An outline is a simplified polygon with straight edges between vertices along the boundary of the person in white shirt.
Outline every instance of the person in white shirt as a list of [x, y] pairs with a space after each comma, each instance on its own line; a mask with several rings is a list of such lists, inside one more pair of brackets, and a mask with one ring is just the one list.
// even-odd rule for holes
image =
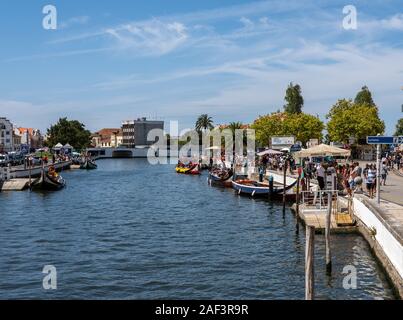
[[317, 178], [318, 183], [321, 190], [324, 190], [325, 186], [325, 170], [322, 165], [322, 163], [319, 163], [316, 168]]

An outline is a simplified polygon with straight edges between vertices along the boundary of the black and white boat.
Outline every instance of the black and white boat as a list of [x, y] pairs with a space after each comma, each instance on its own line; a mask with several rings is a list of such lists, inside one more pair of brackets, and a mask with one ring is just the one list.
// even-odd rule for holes
[[92, 160], [89, 159], [85, 160], [82, 164], [81, 162], [80, 169], [91, 170], [97, 169], [97, 164]]
[[41, 176], [32, 182], [31, 187], [31, 189], [36, 190], [59, 190], [65, 187], [66, 183], [64, 179], [54, 171], [51, 171], [51, 173], [46, 172], [45, 169], [42, 169]]

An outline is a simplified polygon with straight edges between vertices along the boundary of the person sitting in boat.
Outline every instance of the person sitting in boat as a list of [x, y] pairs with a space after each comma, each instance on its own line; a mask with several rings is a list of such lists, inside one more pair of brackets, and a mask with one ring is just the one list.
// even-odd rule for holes
[[56, 178], [58, 175], [57, 174], [54, 166], [50, 166], [49, 168], [48, 175], [53, 178]]

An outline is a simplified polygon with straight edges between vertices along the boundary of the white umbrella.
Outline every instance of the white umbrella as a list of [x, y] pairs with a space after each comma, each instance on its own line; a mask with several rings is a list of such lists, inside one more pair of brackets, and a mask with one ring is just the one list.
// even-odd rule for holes
[[212, 146], [212, 147], [205, 148], [205, 150], [221, 150], [221, 147], [216, 146]]
[[266, 150], [265, 150], [256, 154], [259, 156], [270, 155], [277, 155], [282, 154], [282, 152], [270, 149]]
[[318, 156], [350, 156], [352, 151], [344, 149], [331, 146], [323, 144], [320, 145], [314, 147], [299, 151], [300, 152], [295, 153], [295, 156], [299, 158], [311, 157]]

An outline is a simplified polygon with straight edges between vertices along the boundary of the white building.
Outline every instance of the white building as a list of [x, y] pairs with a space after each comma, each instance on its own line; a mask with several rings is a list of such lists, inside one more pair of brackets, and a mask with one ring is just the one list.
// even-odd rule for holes
[[6, 118], [4, 117], [0, 117], [0, 153], [3, 152], [10, 152], [14, 150], [13, 135], [13, 126], [11, 122]]

